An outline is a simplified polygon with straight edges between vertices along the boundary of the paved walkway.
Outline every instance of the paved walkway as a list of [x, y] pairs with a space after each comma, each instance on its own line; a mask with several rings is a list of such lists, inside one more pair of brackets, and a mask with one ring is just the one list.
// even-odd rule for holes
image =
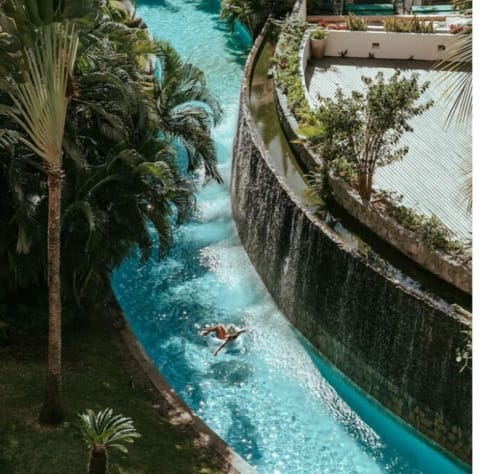
[[414, 129], [414, 133], [407, 133], [402, 139], [402, 144], [409, 145], [409, 152], [403, 160], [378, 169], [373, 184], [377, 188], [397, 191], [404, 196], [403, 203], [427, 215], [435, 214], [439, 218], [460, 237], [471, 238], [471, 216], [466, 210], [467, 206], [462, 189], [466, 180], [466, 174], [464, 170], [472, 158], [471, 125], [463, 125], [453, 122], [447, 127], [445, 123], [450, 106], [442, 94], [445, 87], [439, 81], [439, 72], [430, 70], [432, 63], [421, 61], [395, 61], [372, 59], [336, 58], [326, 58], [309, 63], [306, 73], [306, 80], [312, 106], [318, 104], [317, 95], [332, 97], [339, 86], [345, 91], [361, 90], [363, 86], [361, 79], [363, 75], [374, 77], [378, 71], [383, 71], [385, 75], [391, 74], [395, 68], [400, 68], [407, 73], [418, 72], [422, 82], [427, 80], [432, 83], [423, 96], [434, 100], [434, 106], [419, 117], [414, 117], [410, 122]]

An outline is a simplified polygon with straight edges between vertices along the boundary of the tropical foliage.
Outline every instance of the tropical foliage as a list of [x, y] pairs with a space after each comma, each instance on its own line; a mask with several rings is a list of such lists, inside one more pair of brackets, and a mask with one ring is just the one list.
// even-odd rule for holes
[[[111, 7], [103, 7], [101, 16], [88, 30], [80, 32], [77, 59], [69, 84], [69, 97], [63, 142], [62, 249], [62, 292], [65, 303], [83, 305], [96, 301], [108, 283], [110, 273], [136, 245], [145, 259], [155, 250], [150, 227], [154, 228], [158, 237], [158, 251], [163, 255], [172, 240], [172, 226], [183, 221], [194, 210], [193, 183], [178, 164], [183, 145], [188, 156], [188, 172], [205, 165], [205, 176], [220, 181], [210, 131], [222, 116], [220, 106], [208, 90], [203, 74], [195, 67], [182, 61], [170, 46], [152, 41], [147, 30], [129, 27], [132, 19], [120, 14], [123, 23], [112, 19]], [[43, 290], [46, 282], [46, 237], [40, 223], [47, 223], [47, 189], [44, 171], [23, 141], [23, 133], [10, 117], [0, 118], [3, 141], [7, 146], [0, 149], [1, 172], [0, 177], [0, 283], [9, 293], [4, 297], [11, 303], [44, 304]], [[159, 55], [159, 74], [152, 75], [153, 55]], [[1, 104], [11, 105], [5, 93], [0, 95]]]
[[[0, 109], [0, 113], [12, 121], [16, 129], [3, 129], [1, 134], [2, 144], [14, 154], [13, 146], [17, 143], [23, 145], [41, 159], [47, 176], [48, 190], [47, 260], [49, 325], [47, 382], [44, 402], [40, 416], [41, 421], [56, 423], [63, 419], [61, 375], [61, 303], [60, 258], [62, 163], [62, 147], [68, 100], [68, 87], [75, 63], [79, 38], [76, 20], [92, 11], [91, 1], [46, 3], [32, 0], [24, 3], [5, 1], [0, 17], [2, 47], [0, 89], [6, 94], [7, 100]], [[25, 236], [17, 242], [17, 250], [24, 250]]]
[[[450, 42], [441, 59], [436, 65], [437, 69], [445, 71], [440, 83], [444, 88], [444, 99], [452, 104], [446, 121], [448, 125], [455, 119], [462, 124], [471, 120], [472, 114], [472, 68], [473, 40], [472, 1], [466, 0], [452, 0], [453, 6], [465, 19], [464, 24], [459, 26], [454, 39]], [[465, 158], [465, 178], [461, 193], [467, 203], [467, 209], [471, 213], [473, 191], [471, 155]]]
[[322, 28], [315, 28], [311, 33], [310, 38], [312, 39], [316, 39], [320, 40], [322, 39], [326, 39], [327, 35], [327, 30]]
[[218, 102], [208, 90], [204, 73], [198, 68], [190, 64], [184, 64], [177, 52], [166, 42], [157, 42], [156, 47], [156, 53], [161, 65], [161, 75], [153, 90], [161, 129], [167, 138], [177, 140], [184, 148], [187, 154], [188, 162], [187, 170], [192, 171], [197, 168], [203, 163], [207, 180], [211, 178], [222, 183], [222, 179], [216, 168], [216, 157], [214, 144], [210, 132], [212, 125], [217, 125], [221, 117], [222, 111]]
[[[0, 59], [0, 272], [0, 320], [10, 330], [44, 328], [47, 302], [50, 309], [49, 326], [49, 362], [46, 396], [42, 417], [43, 421], [56, 422], [62, 420], [61, 391], [61, 339], [62, 303], [65, 310], [63, 319], [68, 319], [74, 305], [82, 307], [86, 316], [90, 306], [102, 301], [112, 270], [136, 247], [146, 260], [155, 248], [161, 257], [172, 242], [172, 227], [186, 219], [194, 209], [194, 179], [188, 174], [204, 164], [206, 177], [220, 181], [210, 131], [221, 117], [220, 106], [208, 91], [203, 73], [193, 66], [182, 62], [173, 49], [152, 39], [141, 21], [132, 17], [131, 9], [116, 10], [114, 2], [95, 0], [52, 2], [5, 0], [1, 2]], [[185, 171], [180, 165], [183, 149], [189, 158]], [[71, 18], [81, 13], [82, 17], [73, 23]]]
[[346, 21], [346, 26], [348, 30], [353, 31], [366, 31], [368, 27], [368, 23], [361, 17], [353, 14], [350, 12]]
[[445, 74], [441, 82], [446, 89], [445, 98], [452, 101], [452, 105], [448, 119], [451, 120], [454, 116], [460, 121], [466, 121], [470, 120], [472, 112], [472, 68], [473, 34], [472, 11], [472, 2], [464, 0], [453, 0], [453, 5], [465, 18], [465, 23], [461, 31], [459, 31], [443, 53], [441, 60], [436, 64], [436, 68], [447, 72], [458, 72], [462, 73], [460, 77], [456, 76], [452, 78], [452, 74]]
[[299, 121], [302, 121], [302, 117], [306, 115], [310, 115], [310, 108], [306, 99], [300, 72], [300, 66], [298, 57], [298, 53], [302, 39], [306, 29], [306, 23], [292, 16], [288, 16], [281, 24], [281, 33], [277, 45], [273, 62], [277, 64], [275, 79], [282, 92], [287, 96], [289, 107], [296, 116]]
[[421, 21], [415, 15], [410, 20], [404, 20], [393, 17], [386, 18], [384, 21], [384, 27], [385, 31], [395, 32], [412, 33], [434, 33], [434, 21]]
[[113, 416], [113, 411], [110, 407], [104, 410], [96, 413], [92, 409], [87, 409], [85, 413], [78, 415], [80, 419], [79, 424], [79, 429], [82, 437], [90, 450], [90, 454], [87, 473], [90, 474], [106, 474], [108, 471], [108, 448], [115, 448], [126, 454], [128, 450], [123, 443], [133, 443], [135, 439], [141, 436], [136, 430], [131, 418], [120, 415]]
[[375, 202], [374, 206], [397, 221], [401, 226], [415, 233], [420, 241], [424, 243], [427, 247], [444, 252], [456, 259], [459, 263], [464, 264], [471, 261], [471, 252], [463, 241], [458, 240], [455, 235], [448, 227], [444, 225], [436, 215], [426, 216], [413, 209], [402, 204], [403, 196], [393, 192], [379, 191], [375, 193]]

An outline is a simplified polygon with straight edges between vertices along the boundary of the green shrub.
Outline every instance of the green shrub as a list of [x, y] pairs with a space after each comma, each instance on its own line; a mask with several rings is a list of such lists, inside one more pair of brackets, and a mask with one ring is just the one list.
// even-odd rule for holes
[[396, 18], [394, 17], [389, 17], [384, 20], [384, 30], [390, 32], [398, 32], [400, 27]]
[[352, 186], [356, 186], [358, 182], [358, 175], [354, 165], [351, 162], [344, 158], [336, 158], [331, 161], [329, 165], [329, 169], [336, 175], [343, 179]]
[[400, 203], [404, 197], [396, 193], [382, 191], [375, 194], [376, 198], [384, 204], [386, 213], [393, 218], [403, 227], [417, 234], [420, 241], [425, 245], [434, 250], [442, 251], [465, 262], [471, 259], [466, 245], [461, 241], [456, 239], [452, 231], [442, 223], [438, 217], [434, 214], [429, 217], [419, 213], [413, 209], [405, 206]]
[[423, 220], [420, 226], [419, 232], [421, 241], [430, 248], [435, 249], [442, 250], [450, 254], [460, 252], [463, 250], [463, 244], [454, 238], [453, 232], [443, 224], [437, 216], [433, 214], [431, 217]]
[[278, 66], [276, 70], [276, 81], [282, 91], [287, 97], [289, 107], [300, 122], [309, 112], [309, 106], [305, 96], [305, 93], [301, 77], [299, 51], [303, 36], [306, 29], [306, 23], [297, 19], [289, 16], [282, 24], [282, 28], [277, 45], [274, 61]]
[[311, 39], [315, 39], [319, 40], [324, 39], [327, 37], [327, 30], [319, 28], [313, 30], [310, 36]]
[[368, 26], [366, 21], [362, 18], [351, 13], [349, 13], [349, 15], [346, 21], [347, 29], [351, 31], [366, 31]]
[[434, 29], [433, 22], [421, 21], [415, 16], [414, 17], [410, 22], [410, 32], [419, 33], [433, 33]]
[[396, 32], [401, 32], [408, 33], [406, 32], [417, 33], [434, 33], [434, 26], [433, 22], [421, 21], [415, 16], [411, 19], [407, 20], [398, 19], [394, 17], [390, 17], [384, 20], [384, 27], [385, 31]]

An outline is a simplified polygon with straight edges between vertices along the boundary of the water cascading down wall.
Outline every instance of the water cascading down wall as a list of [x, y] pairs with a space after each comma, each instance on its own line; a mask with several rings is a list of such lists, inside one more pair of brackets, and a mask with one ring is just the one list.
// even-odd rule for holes
[[471, 462], [471, 374], [468, 370], [460, 372], [455, 350], [462, 344], [462, 331], [468, 328], [468, 322], [445, 306], [428, 297], [410, 289], [382, 274], [349, 247], [320, 219], [305, 208], [275, 169], [273, 162], [256, 129], [249, 107], [250, 77], [262, 38], [258, 38], [251, 53], [245, 71], [233, 163], [231, 188], [233, 216], [242, 242], [252, 262], [281, 310], [306, 337], [343, 372], [386, 407], [464, 461]]

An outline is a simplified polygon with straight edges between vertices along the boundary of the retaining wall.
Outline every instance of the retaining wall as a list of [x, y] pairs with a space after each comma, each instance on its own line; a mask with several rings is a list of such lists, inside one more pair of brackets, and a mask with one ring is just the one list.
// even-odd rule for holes
[[234, 150], [231, 187], [233, 216], [242, 242], [251, 260], [279, 307], [290, 320], [313, 344], [358, 385], [388, 408], [445, 448], [467, 462], [471, 462], [471, 374], [467, 371], [461, 372], [455, 360], [456, 348], [462, 344], [462, 331], [470, 327], [470, 322], [447, 306], [390, 278], [373, 267], [359, 254], [343, 242], [324, 222], [305, 208], [275, 169], [273, 161], [257, 131], [249, 107], [250, 77], [260, 43], [259, 38], [247, 62], [242, 88], [238, 127]]
[[328, 179], [329, 185], [335, 197], [335, 201], [360, 222], [381, 238], [388, 242], [407, 256], [432, 273], [471, 296], [472, 290], [472, 277], [471, 268], [457, 259], [450, 257], [443, 252], [437, 251], [424, 244], [415, 233], [401, 226], [392, 218], [385, 214], [380, 212], [370, 203], [363, 202], [357, 193], [342, 179], [329, 174]]

